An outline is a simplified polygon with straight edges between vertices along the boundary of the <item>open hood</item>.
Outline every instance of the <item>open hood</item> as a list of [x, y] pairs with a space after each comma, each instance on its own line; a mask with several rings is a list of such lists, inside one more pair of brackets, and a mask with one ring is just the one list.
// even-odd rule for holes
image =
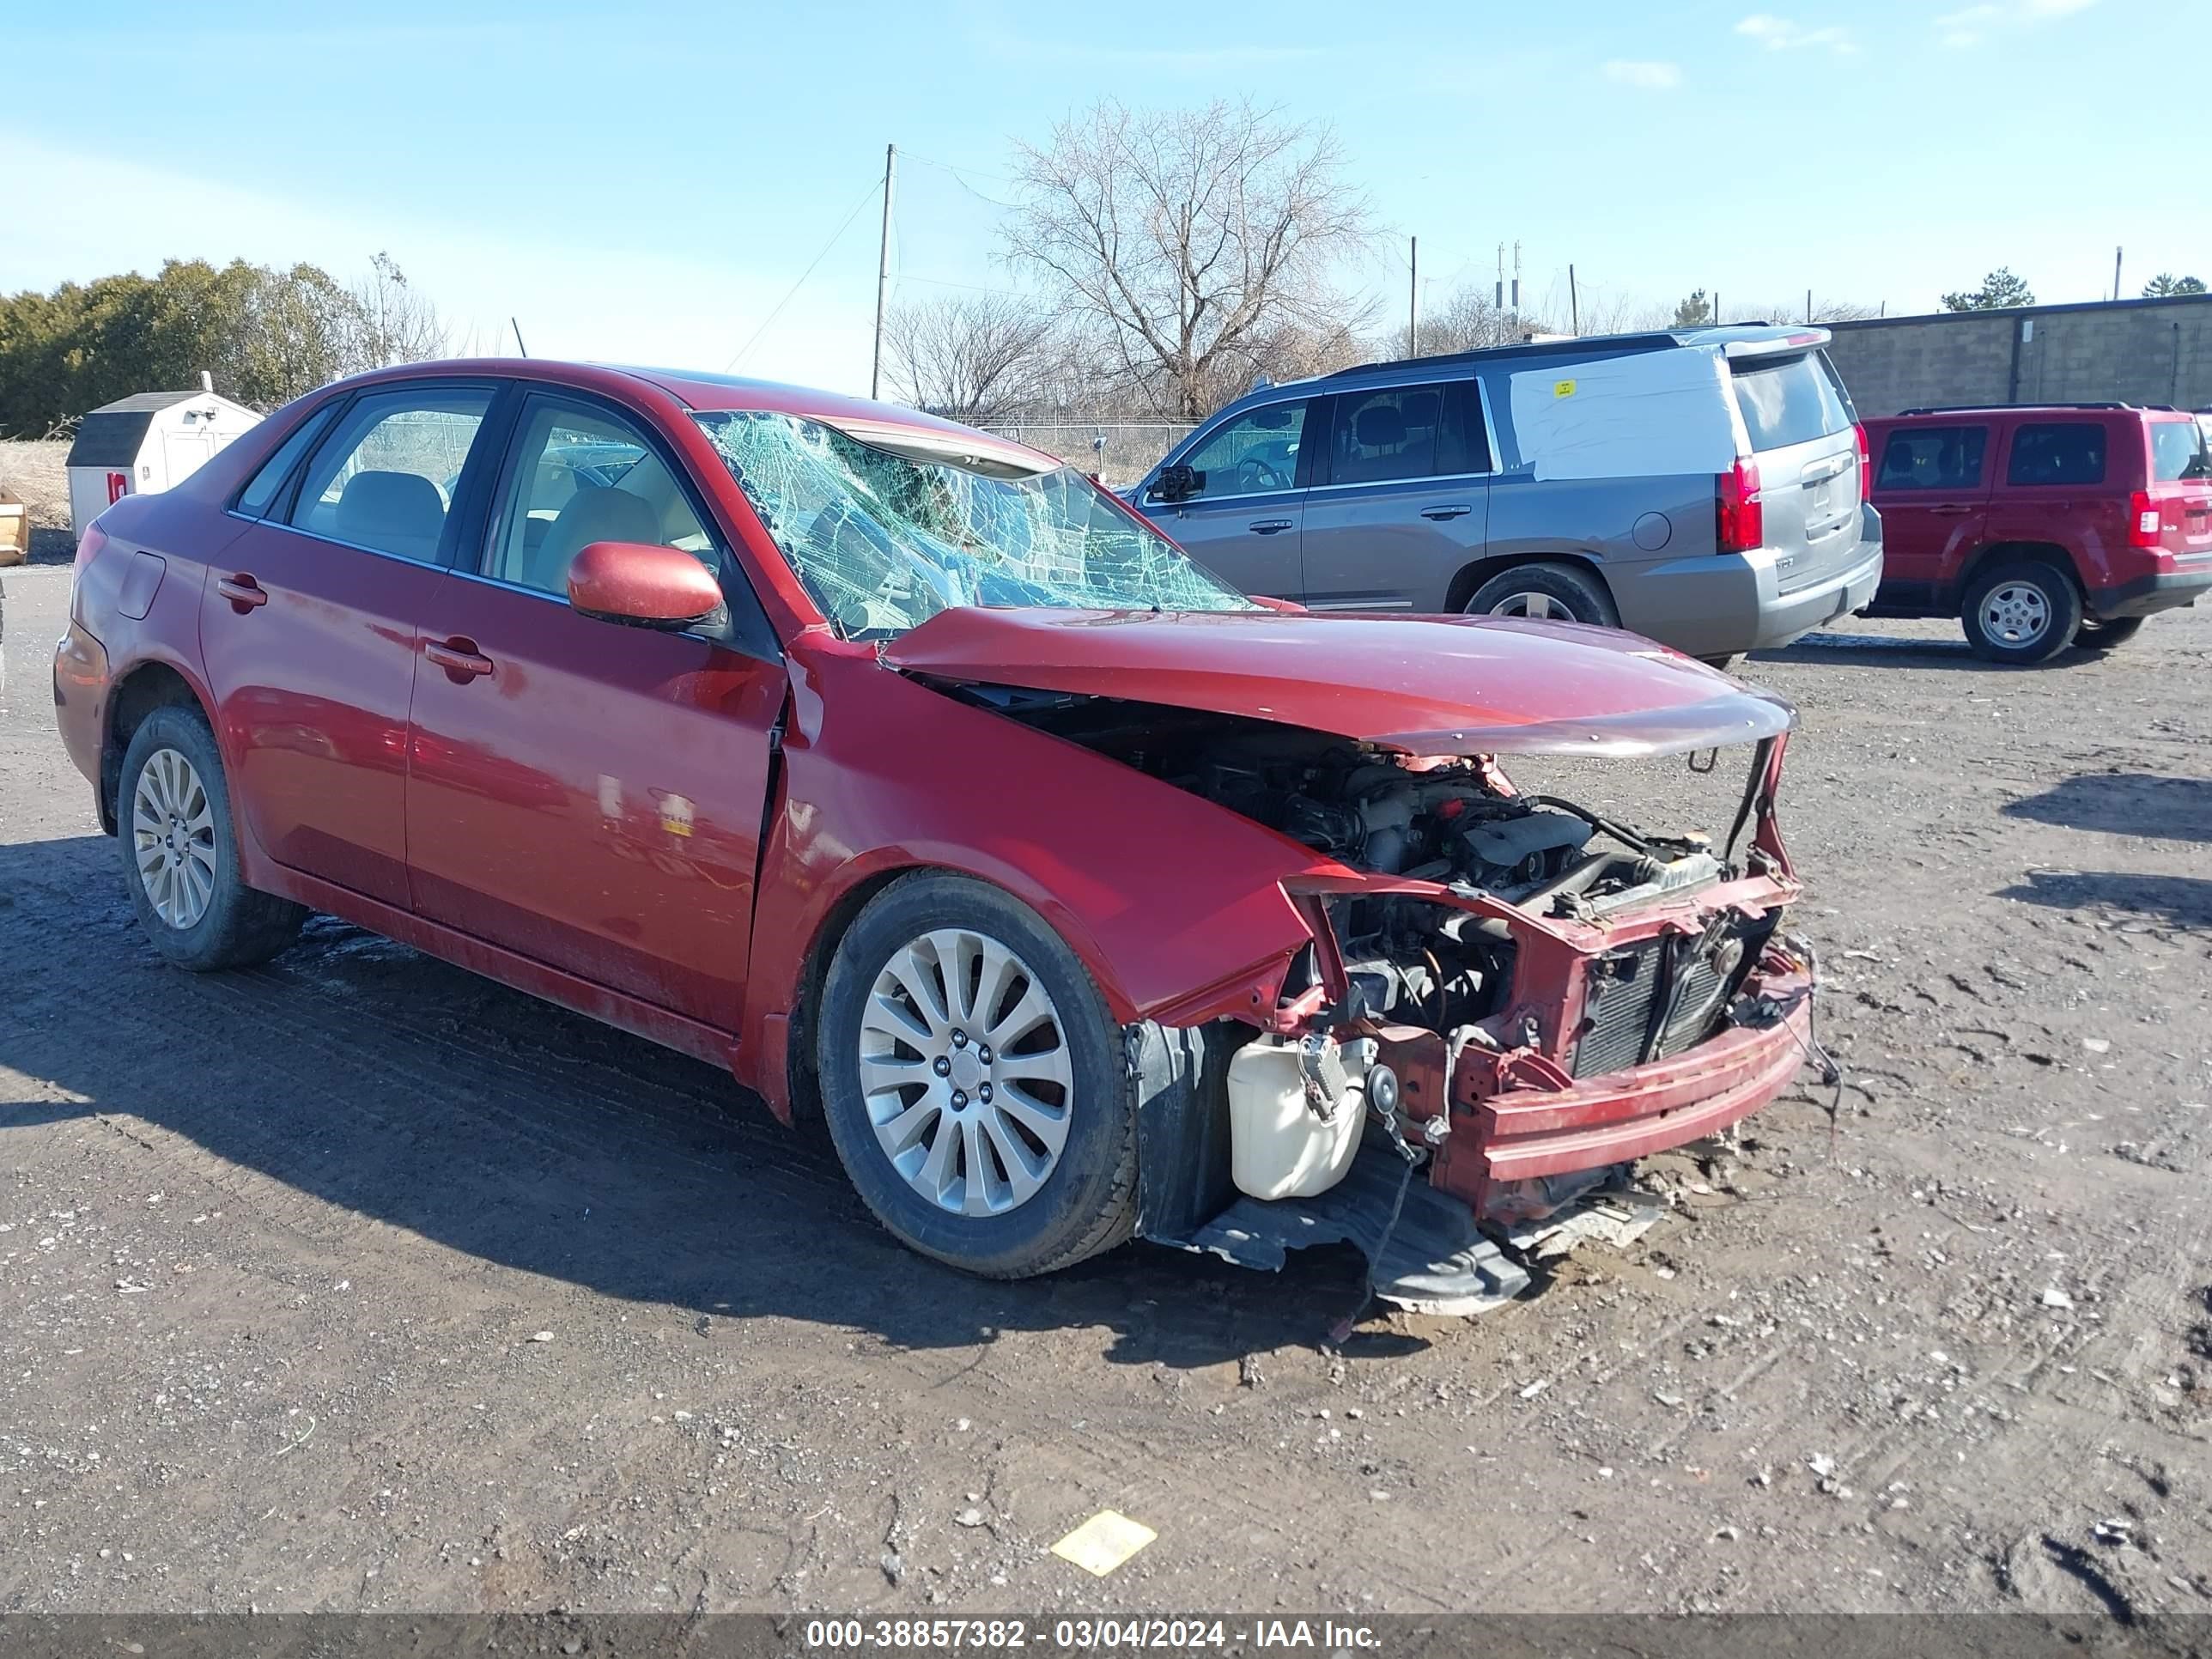
[[1321, 731], [1412, 754], [1557, 753], [1623, 756], [1678, 752], [1753, 741], [1784, 732], [1795, 718], [1789, 703], [1648, 641], [1611, 630], [1509, 618], [1419, 617], [1274, 611], [1175, 612], [972, 608], [945, 611], [881, 647], [889, 665], [933, 679], [1092, 696], [1223, 713]]

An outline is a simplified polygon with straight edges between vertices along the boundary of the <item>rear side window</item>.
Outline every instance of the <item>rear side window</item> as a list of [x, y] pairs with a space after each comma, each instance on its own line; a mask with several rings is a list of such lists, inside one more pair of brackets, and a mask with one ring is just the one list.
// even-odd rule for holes
[[2106, 432], [2104, 425], [2089, 421], [2023, 423], [2014, 433], [2007, 476], [2007, 483], [2018, 486], [2077, 486], [2103, 483], [2106, 471]]
[[350, 406], [312, 458], [288, 520], [295, 527], [356, 546], [423, 562], [435, 562], [455, 489], [490, 403], [491, 392], [484, 388], [415, 388], [363, 395]]
[[2150, 423], [2154, 482], [2197, 481], [2212, 475], [2212, 464], [2209, 464], [2202, 433], [2195, 419], [2160, 421]]
[[302, 456], [322, 430], [333, 407], [328, 404], [303, 421], [254, 474], [237, 499], [234, 511], [256, 519], [266, 516], [283, 486]]
[[1337, 398], [1331, 441], [1329, 483], [1341, 484], [1422, 478], [1487, 469], [1486, 462], [1471, 459], [1477, 448], [1468, 430], [1468, 395], [1471, 389], [1463, 384], [1437, 384], [1385, 388], [1363, 394], [1346, 393]]
[[1784, 447], [1842, 433], [1851, 425], [1851, 418], [1832, 368], [1819, 352], [1808, 352], [1791, 357], [1734, 362], [1730, 366], [1735, 394], [1754, 453]]
[[1969, 489], [1982, 483], [1988, 428], [1980, 426], [1954, 427], [1923, 427], [1893, 431], [1887, 441], [1875, 487], [1882, 491]]

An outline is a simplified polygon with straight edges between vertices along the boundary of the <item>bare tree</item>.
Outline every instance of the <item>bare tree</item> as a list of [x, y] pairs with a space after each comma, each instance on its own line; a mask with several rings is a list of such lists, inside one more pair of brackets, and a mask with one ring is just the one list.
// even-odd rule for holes
[[434, 359], [447, 356], [449, 333], [434, 305], [410, 283], [386, 252], [372, 256], [370, 273], [349, 289], [355, 310], [354, 325], [346, 354], [348, 372]]
[[892, 387], [911, 404], [971, 425], [994, 424], [1018, 416], [1040, 398], [1054, 365], [1053, 320], [1042, 309], [1016, 296], [978, 294], [899, 305], [886, 318], [885, 334]]
[[1133, 112], [1109, 100], [1055, 127], [1048, 147], [1018, 146], [1015, 167], [1021, 200], [1005, 232], [1008, 255], [1048, 283], [1069, 312], [1099, 322], [1122, 376], [1145, 389], [1156, 411], [1185, 420], [1206, 414], [1223, 380], [1223, 362], [1255, 337], [1289, 325], [1324, 331], [1340, 310], [1328, 282], [1336, 263], [1361, 249], [1370, 226], [1364, 195], [1345, 181], [1338, 147], [1327, 128], [1286, 122], [1271, 110], [1219, 100], [1195, 111]]
[[1513, 337], [1509, 319], [1495, 307], [1491, 297], [1477, 286], [1464, 286], [1419, 319], [1416, 334], [1416, 356], [1427, 356], [1485, 349], [1509, 343]]

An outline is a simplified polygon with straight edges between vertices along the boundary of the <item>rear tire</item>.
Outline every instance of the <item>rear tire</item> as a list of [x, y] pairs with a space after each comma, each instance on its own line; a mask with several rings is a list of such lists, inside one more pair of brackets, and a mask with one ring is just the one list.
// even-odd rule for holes
[[2127, 643], [2140, 631], [2146, 619], [2142, 617], [2124, 618], [2104, 622], [2084, 617], [2075, 642], [2083, 648], [2094, 651], [2106, 651]]
[[2072, 646], [2083, 618], [2082, 603], [2070, 575], [2054, 565], [2039, 560], [2021, 559], [1996, 562], [1978, 574], [1963, 596], [1961, 622], [1970, 647], [1987, 660], [2009, 665], [2034, 665], [2050, 661]]
[[116, 805], [118, 836], [128, 888], [139, 919], [155, 950], [173, 964], [198, 972], [248, 966], [268, 960], [294, 942], [307, 914], [302, 907], [247, 886], [240, 871], [233, 814], [221, 754], [211, 731], [197, 709], [172, 705], [156, 708], [138, 726], [125, 752]]
[[1479, 588], [1466, 606], [1466, 613], [1577, 623], [1616, 629], [1620, 626], [1619, 612], [1603, 583], [1583, 568], [1563, 562], [1544, 562], [1516, 566], [1493, 577]]
[[1000, 889], [970, 878], [935, 871], [902, 877], [870, 901], [837, 945], [822, 996], [816, 1047], [824, 1117], [838, 1156], [860, 1196], [883, 1225], [909, 1249], [979, 1276], [1016, 1279], [1055, 1271], [1124, 1242], [1135, 1229], [1137, 1183], [1135, 1098], [1121, 1036], [1085, 965], [1036, 913]]

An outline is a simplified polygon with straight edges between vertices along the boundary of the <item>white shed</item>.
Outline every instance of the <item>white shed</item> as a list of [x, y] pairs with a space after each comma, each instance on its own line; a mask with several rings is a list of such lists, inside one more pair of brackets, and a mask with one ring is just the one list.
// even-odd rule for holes
[[106, 404], [84, 416], [66, 459], [72, 530], [78, 538], [105, 507], [125, 494], [155, 493], [172, 488], [261, 419], [258, 414], [216, 394], [205, 375], [200, 390], [142, 392]]

